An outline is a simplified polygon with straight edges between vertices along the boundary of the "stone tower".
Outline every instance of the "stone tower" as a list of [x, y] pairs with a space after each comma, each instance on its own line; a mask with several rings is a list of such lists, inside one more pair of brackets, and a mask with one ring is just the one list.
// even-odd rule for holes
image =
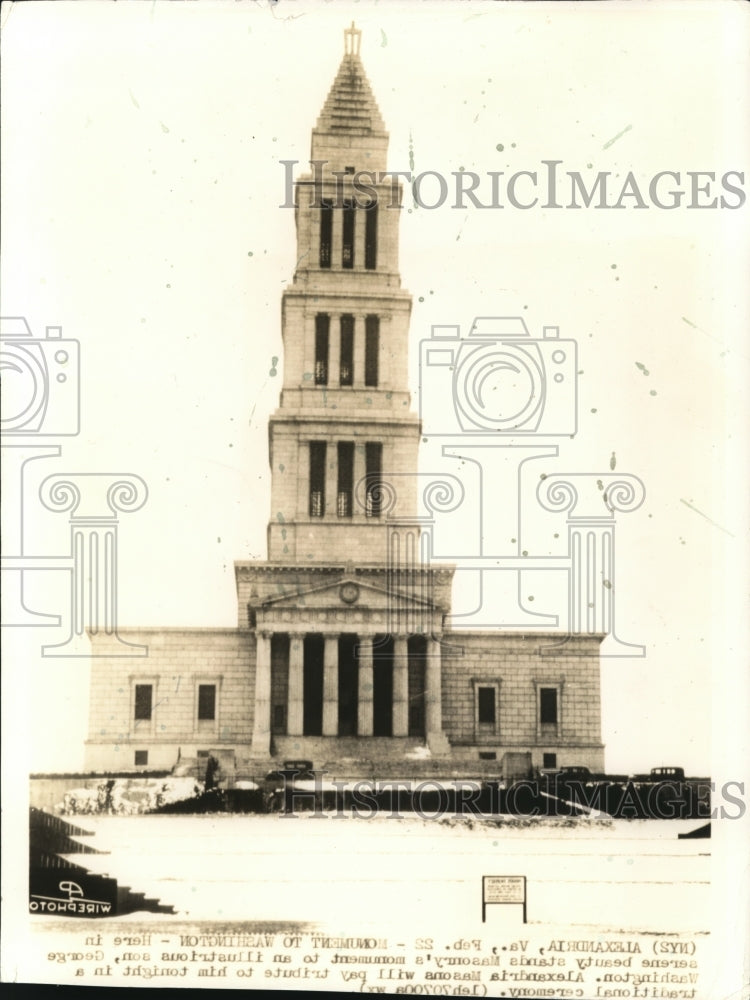
[[398, 268], [398, 225], [402, 191], [386, 168], [388, 136], [359, 58], [360, 32], [347, 29], [344, 57], [312, 134], [311, 171], [297, 178], [288, 201], [297, 223], [296, 271], [282, 298], [283, 382], [279, 405], [269, 421], [269, 451], [272, 481], [267, 560], [235, 563], [239, 616], [236, 629], [120, 628], [123, 640], [149, 649], [140, 662], [112, 655], [103, 633], [90, 635], [93, 650], [87, 768], [107, 770], [181, 767], [203, 777], [209, 755], [221, 760], [225, 781], [264, 775], [273, 759], [307, 759], [340, 775], [414, 775], [418, 757], [429, 756], [424, 773], [476, 775], [481, 768], [554, 767], [565, 764], [603, 770], [600, 724], [599, 633], [570, 634], [448, 628], [453, 567], [431, 562], [431, 532], [421, 529], [417, 482], [426, 512], [433, 510], [432, 477], [417, 478], [420, 423], [410, 404], [407, 373], [410, 296], [401, 286]]
[[401, 286], [398, 270], [398, 228], [402, 189], [386, 172], [388, 136], [359, 57], [360, 33], [353, 26], [345, 32], [345, 55], [311, 136], [311, 170], [294, 183], [297, 270], [282, 296], [283, 384], [279, 406], [269, 422], [269, 452], [272, 480], [267, 562], [236, 564], [240, 627], [254, 628], [257, 642], [253, 755], [336, 753], [334, 743], [321, 750], [318, 740], [349, 737], [425, 739], [437, 751], [448, 747], [442, 734], [439, 636], [449, 600], [451, 569], [428, 569], [421, 564], [415, 486], [420, 427], [408, 392], [408, 329], [412, 297]]

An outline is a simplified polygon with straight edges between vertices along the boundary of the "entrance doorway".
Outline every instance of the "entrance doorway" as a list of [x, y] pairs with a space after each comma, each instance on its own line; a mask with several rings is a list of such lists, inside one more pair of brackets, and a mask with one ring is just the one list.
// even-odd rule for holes
[[392, 636], [379, 635], [375, 637], [373, 645], [373, 735], [378, 736], [392, 736], [393, 702], [393, 653], [394, 645]]
[[426, 638], [422, 635], [414, 635], [409, 637], [408, 643], [409, 671], [408, 676], [409, 698], [408, 732], [410, 737], [425, 737], [425, 699], [426, 677]]
[[357, 638], [356, 634], [343, 634], [339, 637], [338, 646], [338, 735], [343, 736], [353, 736], [357, 734], [358, 700], [359, 685], [358, 680], [358, 662], [356, 654]]
[[303, 734], [307, 736], [320, 736], [322, 732], [324, 637], [319, 634], [305, 636], [304, 641], [303, 678]]

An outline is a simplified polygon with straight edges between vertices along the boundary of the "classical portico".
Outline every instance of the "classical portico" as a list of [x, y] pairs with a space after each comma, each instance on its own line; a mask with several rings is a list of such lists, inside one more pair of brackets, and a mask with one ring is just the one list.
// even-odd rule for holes
[[[273, 752], [274, 737], [361, 737], [418, 738], [437, 750], [445, 749], [441, 713], [441, 645], [438, 637], [442, 609], [412, 595], [400, 593], [396, 602], [386, 590], [346, 575], [332, 585], [296, 591], [262, 601], [253, 612], [256, 637], [255, 723], [253, 737], [253, 756], [266, 757]], [[405, 603], [414, 607], [410, 620], [424, 623], [423, 631], [410, 633], [393, 630], [393, 606], [397, 603], [401, 611]]]

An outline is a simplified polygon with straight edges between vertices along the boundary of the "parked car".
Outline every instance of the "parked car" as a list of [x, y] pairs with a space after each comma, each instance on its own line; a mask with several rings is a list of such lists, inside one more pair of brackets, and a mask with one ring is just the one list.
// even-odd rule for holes
[[309, 760], [288, 760], [283, 763], [282, 768], [269, 772], [265, 777], [266, 783], [281, 786], [283, 786], [286, 780], [314, 780], [313, 767], [313, 762]]
[[584, 766], [577, 766], [572, 765], [568, 766], [562, 766], [559, 770], [559, 777], [566, 780], [579, 780], [586, 781], [591, 780], [592, 775], [589, 768]]
[[675, 766], [659, 766], [661, 767], [652, 768], [649, 774], [638, 774], [632, 775], [631, 780], [637, 782], [651, 782], [674, 781], [681, 782], [685, 780], [684, 768]]
[[685, 775], [683, 767], [669, 766], [664, 766], [651, 769], [651, 780], [656, 781], [685, 781]]

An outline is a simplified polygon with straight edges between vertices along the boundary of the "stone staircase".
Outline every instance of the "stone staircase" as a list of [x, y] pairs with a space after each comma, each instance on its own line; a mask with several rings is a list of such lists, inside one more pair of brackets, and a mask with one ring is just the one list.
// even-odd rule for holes
[[[266, 774], [281, 767], [285, 761], [311, 761], [314, 769], [325, 772], [324, 781], [409, 779], [413, 780], [498, 779], [502, 774], [501, 760], [479, 760], [475, 751], [462, 756], [459, 748], [454, 748], [453, 756], [431, 755], [419, 737], [356, 737], [274, 736], [271, 755], [262, 757], [238, 751], [236, 758], [226, 755], [219, 777], [222, 787], [231, 788], [238, 781], [251, 781], [262, 784]], [[201, 782], [205, 777], [207, 759], [183, 757], [174, 773], [190, 775]]]
[[237, 762], [237, 777], [258, 781], [269, 771], [279, 768], [284, 761], [301, 760], [311, 761], [315, 770], [325, 770], [324, 781], [335, 781], [368, 779], [373, 780], [402, 779], [423, 780], [429, 778], [447, 780], [458, 778], [497, 778], [501, 772], [500, 761], [482, 761], [473, 756], [465, 759], [430, 754], [422, 738], [412, 737], [294, 737], [274, 737], [272, 748], [273, 756], [266, 758], [240, 757]]

